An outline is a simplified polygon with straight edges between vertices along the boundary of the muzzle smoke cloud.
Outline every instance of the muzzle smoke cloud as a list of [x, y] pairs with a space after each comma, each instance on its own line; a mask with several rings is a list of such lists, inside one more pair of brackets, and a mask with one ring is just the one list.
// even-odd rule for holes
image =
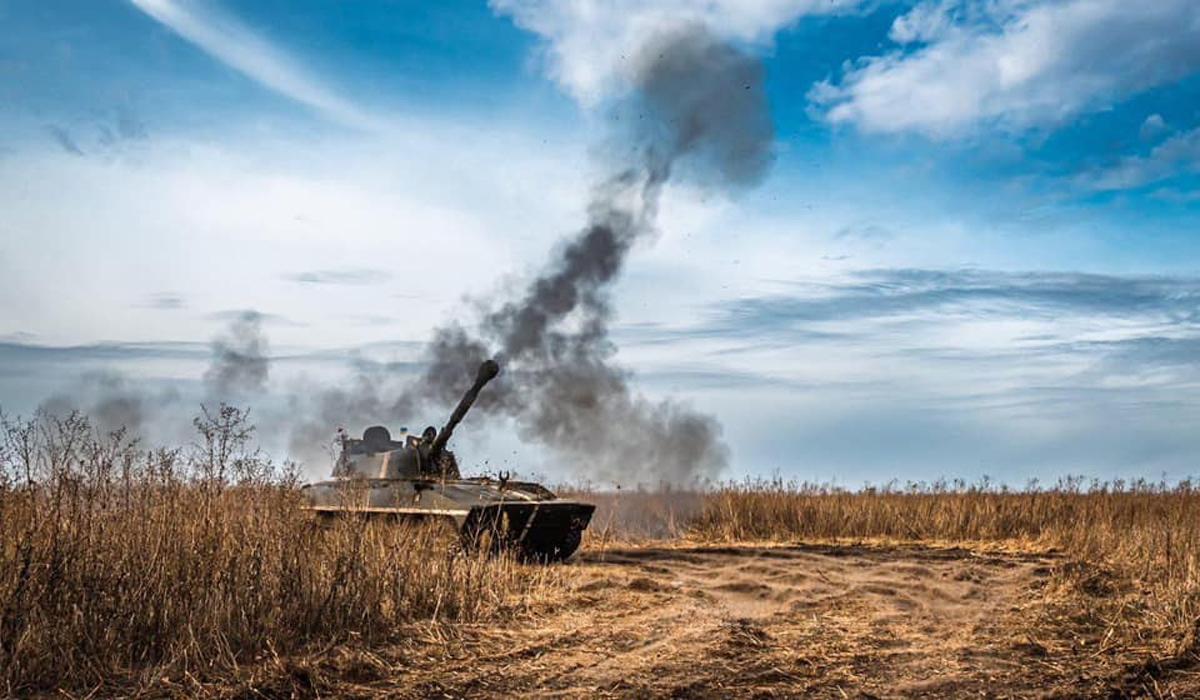
[[699, 25], [680, 28], [652, 40], [637, 57], [633, 93], [613, 110], [615, 128], [608, 146], [619, 166], [593, 190], [586, 227], [560, 247], [545, 270], [519, 298], [485, 310], [475, 328], [454, 325], [437, 330], [429, 349], [429, 368], [418, 383], [417, 392], [445, 403], [453, 402], [480, 361], [495, 354], [505, 370], [479, 401], [481, 411], [500, 411], [514, 419], [522, 437], [549, 446], [585, 474], [599, 480], [687, 483], [719, 474], [729, 459], [717, 421], [674, 401], [653, 402], [637, 394], [629, 385], [629, 373], [611, 363], [615, 349], [609, 334], [612, 315], [610, 292], [634, 244], [653, 231], [662, 187], [674, 177], [727, 193], [758, 183], [769, 168], [773, 135], [760, 62], [721, 42]]

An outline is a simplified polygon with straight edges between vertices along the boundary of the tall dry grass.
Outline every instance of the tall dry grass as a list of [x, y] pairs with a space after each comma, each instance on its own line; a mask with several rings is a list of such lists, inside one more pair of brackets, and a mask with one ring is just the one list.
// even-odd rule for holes
[[[452, 553], [438, 530], [346, 519], [320, 525], [300, 510], [295, 473], [258, 455], [246, 413], [224, 406], [196, 419], [197, 439], [186, 448], [147, 450], [121, 432], [101, 436], [82, 415], [0, 421], [0, 694], [146, 687], [160, 677], [217, 679], [268, 654], [289, 654], [350, 639], [365, 645], [387, 643], [418, 622], [469, 622], [501, 619], [537, 610], [561, 591], [568, 574], [559, 569], [520, 565], [510, 559]], [[939, 484], [852, 491], [775, 480], [729, 484], [701, 491], [574, 493], [599, 505], [585, 547], [650, 538], [682, 538], [720, 542], [884, 539], [917, 542], [998, 543], [1015, 548], [1059, 549], [1066, 573], [1110, 572], [1124, 592], [1086, 601], [1119, 638], [1158, 635], [1177, 640], [1180, 651], [1200, 652], [1194, 631], [1200, 610], [1200, 492], [1191, 484], [1062, 481], [1050, 488], [1031, 487], [1015, 492], [989, 484]]]
[[557, 581], [558, 573], [497, 558], [449, 552], [438, 530], [343, 519], [320, 525], [299, 509], [295, 474], [262, 458], [252, 447], [253, 432], [243, 411], [226, 406], [197, 418], [197, 441], [188, 448], [146, 451], [124, 434], [99, 435], [82, 415], [3, 421], [0, 443], [0, 695], [59, 689], [84, 690], [145, 685], [160, 677], [215, 678], [268, 652], [282, 654], [350, 638], [369, 644], [393, 640], [405, 623], [417, 621], [478, 621], [516, 614], [536, 603]]

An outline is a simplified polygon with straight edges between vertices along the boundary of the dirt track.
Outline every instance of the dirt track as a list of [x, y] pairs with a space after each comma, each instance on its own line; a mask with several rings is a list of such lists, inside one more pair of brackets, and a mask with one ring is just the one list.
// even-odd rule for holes
[[1069, 639], [1038, 624], [1048, 609], [1044, 593], [1057, 560], [1046, 554], [977, 554], [961, 549], [797, 546], [785, 547], [685, 547], [669, 546], [585, 552], [565, 570], [575, 580], [570, 598], [536, 621], [501, 628], [483, 627], [449, 638], [415, 644], [380, 657], [359, 684], [339, 685], [338, 693], [369, 695], [385, 692], [412, 697], [607, 697], [816, 697], [820, 698], [969, 697], [1079, 697], [1111, 694], [1113, 659], [1086, 647], [1101, 640]]
[[[1024, 594], [1051, 570], [1043, 558], [977, 557], [961, 550], [887, 551], [819, 548], [725, 548], [682, 550], [633, 550], [586, 558], [591, 580], [582, 590], [617, 586], [640, 591], [650, 632], [643, 645], [605, 657], [601, 647], [596, 660], [560, 674], [577, 688], [650, 689], [673, 694], [727, 690], [744, 692], [799, 691], [842, 697], [846, 691], [923, 696], [944, 689], [962, 693], [972, 686], [985, 691], [998, 675], [1020, 670], [1024, 662], [996, 623], [1018, 611]], [[634, 633], [641, 626], [636, 613], [614, 623]], [[701, 659], [710, 667], [688, 669]]]

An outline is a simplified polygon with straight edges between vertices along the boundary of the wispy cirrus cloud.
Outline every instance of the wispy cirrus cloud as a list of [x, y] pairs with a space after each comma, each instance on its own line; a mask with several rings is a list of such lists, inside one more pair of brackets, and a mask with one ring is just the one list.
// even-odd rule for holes
[[1200, 173], [1200, 127], [1171, 136], [1144, 155], [1128, 155], [1111, 166], [1095, 169], [1082, 174], [1075, 180], [1086, 189], [1103, 192], [1133, 189], [1170, 179], [1180, 175]]
[[986, 270], [881, 269], [856, 272], [846, 280], [805, 284], [792, 292], [733, 300], [716, 305], [711, 323], [712, 327], [739, 327], [738, 332], [748, 338], [799, 323], [831, 322], [919, 315], [932, 321], [959, 314], [977, 318], [1016, 316], [1027, 319], [1084, 316], [1121, 320], [1192, 324], [1200, 332], [1200, 278], [1173, 276], [1128, 276], [1062, 272], [1013, 272]]
[[186, 300], [182, 295], [171, 292], [159, 292], [145, 295], [134, 307], [159, 310], [177, 310], [186, 308], [187, 304]]
[[843, 372], [856, 377], [896, 361], [910, 368], [912, 376], [938, 377], [952, 394], [955, 372], [962, 369], [969, 384], [979, 384], [985, 367], [996, 376], [1019, 376], [1033, 366], [1068, 368], [1057, 380], [1070, 387], [1082, 365], [1119, 366], [1122, 377], [1155, 373], [1161, 366], [1186, 367], [1200, 380], [1200, 357], [1190, 353], [1200, 342], [1200, 277], [1170, 276], [1102, 275], [1071, 272], [1012, 272], [989, 270], [878, 269], [858, 271], [841, 278], [792, 283], [777, 293], [715, 302], [705, 309], [703, 322], [684, 326], [657, 324], [626, 326], [621, 332], [624, 346], [665, 350], [665, 357], [707, 358], [734, 371], [760, 371], [773, 361], [764, 358], [778, 352], [803, 359], [809, 370], [835, 375], [828, 367], [841, 367], [849, 356], [871, 359]]
[[309, 325], [281, 314], [260, 312], [253, 309], [227, 309], [206, 314], [204, 319], [231, 323], [236, 322], [249, 316], [266, 325], [298, 327], [303, 327]]
[[210, 353], [207, 343], [184, 341], [160, 342], [106, 342], [64, 346], [48, 345], [18, 340], [0, 341], [0, 363], [5, 369], [2, 374], [18, 373], [25, 374], [34, 366], [45, 366], [57, 369], [91, 363], [109, 363], [115, 361], [141, 362], [159, 360], [204, 360]]
[[384, 270], [369, 268], [339, 268], [330, 269], [311, 270], [285, 275], [285, 280], [302, 284], [317, 285], [353, 285], [351, 286], [381, 284], [391, 279], [392, 275]]
[[208, 4], [170, 0], [129, 0], [132, 4], [147, 15], [218, 60], [271, 90], [304, 105], [345, 126], [370, 131], [382, 130], [386, 122], [345, 96], [300, 65], [297, 61], [233, 17]]
[[[1168, 472], [1175, 478], [1194, 470], [1195, 431], [1178, 427], [1196, 424], [1200, 407], [1200, 277], [974, 269], [889, 268], [781, 283], [777, 291], [711, 303], [702, 310], [703, 321], [690, 325], [642, 324], [622, 328], [622, 348], [647, 358], [638, 365], [638, 376], [652, 386], [686, 387], [697, 395], [714, 392], [713, 404], [740, 402], [741, 409], [722, 415], [731, 434], [752, 435], [752, 445], [733, 444], [763, 464], [836, 478], [883, 479], [992, 474], [1012, 483], [1031, 477], [1052, 478], [1072, 472], [1106, 476]], [[762, 407], [787, 405], [786, 416]]]
[[51, 124], [46, 127], [53, 141], [64, 151], [72, 155], [82, 157], [86, 155], [85, 153], [68, 130], [58, 125]]

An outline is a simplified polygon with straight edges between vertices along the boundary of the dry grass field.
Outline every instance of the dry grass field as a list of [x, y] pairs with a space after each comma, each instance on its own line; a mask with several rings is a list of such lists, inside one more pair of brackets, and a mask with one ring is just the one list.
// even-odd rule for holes
[[0, 693], [11, 695], [190, 697], [394, 696], [725, 697], [1200, 697], [1200, 591], [1200, 494], [1189, 485], [1063, 483], [1017, 492], [985, 485], [950, 484], [852, 492], [778, 482], [731, 484], [701, 493], [584, 493], [600, 506], [581, 553], [566, 565], [538, 566], [450, 551], [438, 530], [347, 520], [320, 525], [298, 510], [294, 475], [257, 455], [244, 413], [226, 408], [197, 419], [198, 439], [185, 449], [144, 451], [121, 435], [98, 435], [82, 417], [5, 422], [0, 455]]

